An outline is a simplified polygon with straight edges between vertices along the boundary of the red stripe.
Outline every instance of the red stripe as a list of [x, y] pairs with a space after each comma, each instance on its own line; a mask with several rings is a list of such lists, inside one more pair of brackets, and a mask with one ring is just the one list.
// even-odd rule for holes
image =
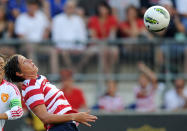
[[12, 115], [18, 115], [19, 116], [23, 113], [21, 112], [19, 113], [15, 113], [13, 114], [12, 112]]
[[22, 84], [22, 88], [21, 86], [22, 90], [26, 91], [25, 90], [27, 86], [23, 85]]
[[12, 117], [18, 117], [22, 115], [20, 115], [12, 115]]
[[23, 112], [23, 110], [21, 110], [14, 112], [12, 110], [12, 114], [20, 114], [18, 113]]
[[60, 91], [57, 92], [49, 99], [45, 102], [45, 104], [47, 107], [50, 103]]
[[31, 97], [34, 95], [41, 94], [42, 94], [41, 89], [32, 89], [34, 90], [29, 90], [31, 91], [27, 92], [24, 98], [25, 102], [26, 101]]
[[34, 86], [36, 82], [36, 79], [31, 79], [28, 86]]
[[29, 105], [29, 106], [31, 110], [36, 106], [38, 105], [45, 104], [44, 101], [45, 100], [38, 100], [33, 103]]
[[46, 94], [52, 89], [50, 87], [46, 87], [44, 91], [44, 96], [46, 96]]
[[11, 111], [12, 113], [16, 113], [22, 111], [22, 109], [20, 109], [16, 111]]
[[70, 105], [58, 105], [56, 109], [53, 113], [54, 114], [56, 114], [65, 108], [70, 107], [72, 106]]
[[64, 98], [62, 95], [58, 97], [55, 101], [49, 108], [48, 110], [50, 110], [52, 107], [56, 102], [58, 100], [62, 99], [63, 100], [67, 100], [65, 99]]
[[47, 79], [44, 79], [42, 82], [40, 87], [42, 90], [42, 92], [44, 87], [48, 81]]
[[12, 112], [16, 112], [22, 109], [23, 108], [18, 108], [17, 110], [13, 110]]

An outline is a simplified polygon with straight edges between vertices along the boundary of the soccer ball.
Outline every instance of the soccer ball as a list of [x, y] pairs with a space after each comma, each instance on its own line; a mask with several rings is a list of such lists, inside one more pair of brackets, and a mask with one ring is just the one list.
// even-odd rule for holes
[[170, 15], [169, 13], [164, 7], [160, 6], [153, 6], [149, 8], [148, 8], [145, 13], [144, 16], [144, 23], [146, 27], [149, 31], [158, 32], [163, 30], [167, 28], [169, 24], [170, 19]]

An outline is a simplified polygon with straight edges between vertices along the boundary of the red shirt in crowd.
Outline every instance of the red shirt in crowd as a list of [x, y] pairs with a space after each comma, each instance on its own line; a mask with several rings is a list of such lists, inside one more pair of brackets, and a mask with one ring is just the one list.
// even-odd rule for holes
[[[128, 37], [128, 34], [125, 34], [124, 30], [123, 32], [124, 29], [131, 30], [131, 26], [129, 22], [127, 21], [123, 21], [125, 22], [121, 22], [119, 26], [120, 31], [121, 30], [123, 37]], [[138, 19], [136, 20], [137, 28], [140, 30], [145, 27], [144, 24], [143, 19]]]
[[62, 87], [62, 91], [63, 91], [66, 98], [72, 107], [74, 109], [79, 110], [82, 106], [86, 105], [85, 99], [83, 94], [82, 90], [79, 89], [75, 87], [76, 88], [73, 87], [70, 92], [63, 88]]
[[102, 24], [100, 21], [98, 16], [94, 16], [92, 17], [91, 17], [88, 23], [88, 28], [94, 30], [96, 34], [96, 37], [99, 39], [104, 39], [108, 37], [109, 37], [110, 33], [112, 29], [117, 27], [118, 23], [116, 18], [113, 16], [109, 16]]

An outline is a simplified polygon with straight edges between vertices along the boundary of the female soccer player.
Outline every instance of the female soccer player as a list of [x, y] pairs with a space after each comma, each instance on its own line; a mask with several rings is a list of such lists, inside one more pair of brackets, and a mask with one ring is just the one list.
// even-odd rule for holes
[[92, 126], [87, 122], [94, 122], [98, 118], [97, 117], [89, 114], [89, 112], [83, 112], [77, 113], [73, 111], [71, 106], [68, 102], [64, 96], [63, 92], [57, 89], [56, 86], [50, 83], [45, 76], [36, 74], [38, 73], [38, 69], [32, 61], [32, 60], [28, 59], [21, 55], [15, 55], [10, 58], [5, 66], [5, 73], [8, 80], [14, 82], [23, 82], [22, 90], [22, 94], [25, 102], [28, 108], [29, 109], [44, 123], [46, 128], [50, 131], [78, 131], [78, 129], [75, 124], [75, 121], [84, 124], [88, 126]]
[[21, 103], [21, 96], [19, 91], [17, 87], [11, 83], [10, 83], [5, 80], [4, 79], [4, 73], [5, 57], [2, 55], [0, 55], [0, 131], [3, 131], [3, 127], [5, 123], [5, 120], [14, 120], [19, 118], [23, 115], [23, 111]]

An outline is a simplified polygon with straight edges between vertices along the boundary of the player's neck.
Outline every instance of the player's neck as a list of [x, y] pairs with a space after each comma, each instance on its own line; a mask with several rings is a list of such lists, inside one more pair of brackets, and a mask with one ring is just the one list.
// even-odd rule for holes
[[29, 74], [24, 77], [26, 79], [37, 79], [38, 75], [36, 74]]

